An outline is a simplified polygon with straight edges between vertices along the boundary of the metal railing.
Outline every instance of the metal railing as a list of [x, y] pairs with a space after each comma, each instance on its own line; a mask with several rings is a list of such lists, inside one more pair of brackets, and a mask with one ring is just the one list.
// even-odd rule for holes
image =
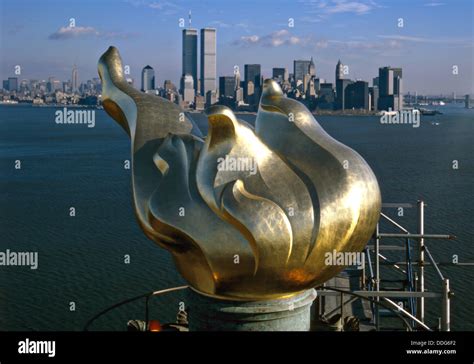
[[164, 289], [156, 291], [149, 292], [135, 297], [130, 298], [115, 304], [101, 311], [90, 319], [89, 319], [84, 327], [83, 331], [88, 331], [91, 326], [97, 319], [114, 309], [126, 304], [136, 301], [140, 299], [145, 299], [145, 324], [148, 328], [149, 318], [149, 304], [150, 298], [155, 297], [153, 296], [158, 296], [172, 292], [182, 290], [189, 288], [189, 286], [181, 286]]
[[[367, 246], [364, 251], [365, 260], [361, 275], [360, 290], [328, 292], [329, 287], [325, 285], [318, 290], [323, 307], [325, 304], [325, 296], [341, 295], [340, 304], [328, 313], [323, 313], [324, 317], [339, 311], [342, 318], [344, 313], [344, 306], [351, 304], [360, 297], [369, 298], [371, 317], [376, 330], [382, 330], [380, 311], [381, 307], [397, 312], [410, 322], [409, 329], [433, 330], [425, 321], [425, 298], [436, 298], [441, 299], [441, 308], [438, 329], [444, 331], [450, 331], [451, 321], [450, 300], [453, 293], [450, 289], [450, 280], [445, 277], [426, 244], [425, 240], [432, 239], [455, 239], [455, 236], [447, 234], [427, 234], [424, 230], [424, 209], [426, 205], [423, 201], [418, 201], [417, 205], [418, 225], [417, 232], [413, 233], [381, 211], [381, 217], [371, 240], [373, 244]], [[387, 266], [402, 275], [406, 279], [396, 282], [403, 282], [403, 288], [388, 290], [381, 288], [382, 281], [380, 270], [382, 265]], [[432, 267], [439, 279], [440, 289], [432, 292], [426, 290], [425, 281], [425, 267]], [[405, 251], [405, 261], [392, 261], [380, 252], [383, 249]], [[382, 220], [398, 229], [400, 233], [386, 233], [380, 231], [380, 224]], [[404, 246], [396, 245], [392, 246], [382, 245], [382, 241], [389, 239], [404, 239]], [[415, 206], [405, 203], [383, 204], [382, 207], [409, 208]], [[402, 306], [395, 303], [394, 298], [404, 299], [408, 303]], [[414, 261], [413, 254], [414, 249], [418, 249], [418, 259]], [[349, 300], [344, 301], [344, 295], [353, 295]], [[471, 265], [474, 263], [460, 263], [452, 265]]]
[[[397, 228], [402, 233], [380, 233], [380, 220], [372, 239], [374, 245], [368, 245], [364, 251], [366, 260], [362, 268], [360, 290], [344, 290], [334, 287], [320, 286], [317, 292], [323, 305], [327, 296], [340, 295], [340, 305], [331, 311], [328, 315], [340, 310], [341, 317], [344, 318], [344, 307], [359, 299], [368, 301], [376, 330], [381, 330], [380, 307], [385, 308], [401, 319], [408, 330], [420, 329], [432, 331], [434, 329], [425, 323], [425, 298], [442, 298], [440, 323], [438, 328], [443, 331], [450, 331], [450, 299], [453, 294], [450, 289], [450, 282], [442, 273], [426, 244], [424, 239], [455, 239], [454, 235], [430, 234], [424, 234], [424, 201], [418, 201], [418, 233], [411, 233], [403, 226], [382, 212], [381, 218]], [[97, 319], [112, 310], [122, 305], [141, 299], [145, 299], [145, 322], [148, 326], [149, 318], [149, 302], [151, 297], [189, 288], [189, 286], [180, 286], [147, 293], [122, 301], [103, 310], [90, 319], [83, 328], [86, 332]], [[381, 265], [386, 265], [405, 277], [403, 290], [381, 290], [381, 278], [380, 269]], [[425, 270], [427, 266], [433, 267], [441, 283], [439, 292], [433, 292], [425, 290]], [[405, 250], [405, 261], [392, 261], [379, 251], [386, 248], [392, 250]], [[404, 239], [404, 246], [388, 246], [380, 244], [384, 239]], [[406, 308], [397, 304], [392, 298], [402, 298], [407, 299], [408, 304]], [[383, 207], [413, 207], [409, 204], [384, 204]], [[419, 248], [418, 261], [413, 261], [413, 248]], [[345, 302], [344, 295], [352, 296]], [[426, 256], [429, 262], [424, 261]]]

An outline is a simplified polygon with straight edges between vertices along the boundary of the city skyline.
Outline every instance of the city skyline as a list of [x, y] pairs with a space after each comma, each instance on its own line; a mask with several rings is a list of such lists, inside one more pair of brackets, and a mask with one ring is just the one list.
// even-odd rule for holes
[[[51, 6], [47, 11], [57, 15], [48, 16], [48, 21], [40, 25], [37, 20], [31, 24], [32, 13], [41, 15], [48, 3], [55, 5], [56, 1], [48, 1], [41, 5], [26, 1], [23, 27], [18, 26], [18, 16], [22, 14], [19, 6], [12, 3], [2, 3], [2, 79], [15, 76], [19, 79], [46, 79], [51, 76], [64, 80], [71, 78], [71, 66], [77, 65], [80, 82], [96, 77], [96, 56], [112, 43], [122, 50], [124, 63], [130, 66], [131, 76], [137, 83], [144, 65], [153, 67], [156, 74], [156, 86], [161, 86], [166, 78], [179, 85], [181, 75], [181, 28], [178, 24], [180, 17], [185, 20], [184, 28], [188, 26], [188, 11], [192, 9], [194, 29], [213, 27], [217, 29], [217, 76], [232, 76], [235, 64], [243, 69], [244, 64], [261, 64], [263, 76], [272, 78], [272, 68], [285, 68], [291, 73], [293, 60], [314, 58], [317, 76], [334, 83], [334, 66], [339, 59], [349, 67], [348, 79], [371, 80], [378, 75], [378, 68], [384, 66], [402, 67], [404, 71], [404, 92], [417, 92], [421, 94], [472, 94], [472, 39], [469, 12], [473, 5], [465, 2], [453, 2], [453, 5], [420, 1], [410, 6], [403, 0], [398, 7], [382, 2], [318, 2], [296, 2], [275, 12], [273, 21], [251, 22], [250, 18], [262, 12], [265, 5], [253, 4], [254, 15], [239, 18], [238, 14], [253, 3], [245, 1], [228, 15], [229, 6], [222, 4], [209, 11], [204, 11], [202, 5], [177, 1], [175, 8], [166, 2], [130, 1], [115, 1], [114, 19], [97, 19], [102, 3], [85, 2], [82, 7], [71, 1], [68, 12]], [[390, 35], [386, 25], [381, 24], [377, 30], [372, 27], [376, 42], [352, 29], [350, 36], [346, 34], [341, 39], [342, 27], [336, 27], [344, 20], [347, 28], [357, 24], [380, 24], [379, 16], [388, 12], [393, 22]], [[439, 27], [435, 20], [441, 16], [447, 24], [456, 16], [456, 26], [450, 29], [450, 35], [434, 34]], [[150, 18], [154, 24], [147, 29], [147, 34], [142, 33], [140, 25], [129, 26], [136, 14], [146, 13], [143, 23], [149, 24]], [[105, 28], [116, 29], [127, 13], [124, 28], [131, 32], [104, 31]], [[17, 47], [28, 38], [30, 43], [37, 40], [29, 53], [27, 47]], [[66, 24], [73, 14], [77, 17], [75, 27], [72, 31]], [[15, 65], [22, 65], [22, 74], [16, 76], [13, 72]], [[398, 28], [396, 22], [400, 17], [405, 21], [404, 28]], [[293, 16], [295, 26], [291, 29], [286, 22]], [[28, 29], [35, 25], [40, 28], [33, 35]], [[429, 34], [422, 35], [420, 28], [422, 24]], [[47, 52], [34, 51], [42, 45], [46, 48]], [[456, 64], [459, 74], [453, 75], [452, 68]], [[150, 36], [160, 34], [151, 44]], [[437, 57], [432, 56], [433, 48], [437, 48]], [[428, 13], [431, 17], [429, 22], [425, 19]], [[56, 56], [59, 48], [63, 56]], [[42, 54], [36, 58], [31, 54]]]

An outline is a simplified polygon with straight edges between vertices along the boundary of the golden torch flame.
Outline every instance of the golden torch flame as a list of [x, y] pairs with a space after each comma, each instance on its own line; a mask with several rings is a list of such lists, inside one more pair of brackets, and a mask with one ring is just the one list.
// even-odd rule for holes
[[141, 93], [126, 83], [123, 75], [121, 60], [117, 49], [111, 46], [100, 58], [98, 68], [102, 83], [102, 99], [104, 108], [130, 135], [132, 143], [132, 179], [135, 210], [140, 226], [148, 237], [171, 252], [179, 271], [194, 289], [204, 294], [226, 299], [245, 300], [275, 299], [292, 295], [323, 283], [345, 267], [325, 264], [325, 253], [335, 250], [339, 252], [357, 252], [363, 249], [373, 232], [380, 213], [381, 199], [377, 181], [371, 169], [359, 154], [329, 136], [301, 103], [285, 97], [277, 83], [266, 79], [254, 129], [243, 121], [237, 119], [231, 110], [220, 105], [208, 109], [209, 135], [203, 140], [195, 126], [177, 105], [157, 96]]

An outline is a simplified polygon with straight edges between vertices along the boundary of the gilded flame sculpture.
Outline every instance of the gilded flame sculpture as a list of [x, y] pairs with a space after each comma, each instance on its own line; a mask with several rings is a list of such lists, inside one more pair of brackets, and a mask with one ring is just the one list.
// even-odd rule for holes
[[[359, 154], [329, 136], [302, 103], [285, 97], [277, 83], [271, 80], [265, 82], [254, 129], [246, 123], [237, 119], [230, 108], [215, 106], [208, 109], [209, 133], [205, 139], [177, 105], [162, 98], [137, 91], [125, 81], [119, 51], [111, 46], [99, 60], [98, 68], [102, 83], [102, 100], [104, 108], [125, 130], [131, 138], [133, 196], [137, 219], [146, 236], [171, 252], [178, 270], [196, 291], [212, 297], [235, 300], [256, 300], [284, 298], [312, 288], [337, 274], [344, 266], [325, 265], [325, 252], [356, 252], [362, 250], [373, 233], [380, 214], [381, 200], [378, 183], [371, 169]], [[226, 158], [255, 161], [256, 171], [234, 168], [219, 168], [219, 162]]]

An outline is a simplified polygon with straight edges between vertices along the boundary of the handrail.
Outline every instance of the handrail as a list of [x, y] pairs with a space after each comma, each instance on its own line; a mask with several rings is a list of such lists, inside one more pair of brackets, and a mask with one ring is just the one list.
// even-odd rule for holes
[[377, 235], [378, 237], [393, 238], [404, 238], [425, 239], [443, 239], [452, 240], [456, 239], [456, 236], [452, 235], [442, 234], [413, 234], [405, 233], [407, 234], [387, 233], [381, 233]]
[[[151, 296], [154, 296], [185, 289], [190, 287], [186, 285], [187, 286], [182, 286], [174, 287], [156, 291], [154, 291], [147, 293], [131, 298], [125, 300], [111, 306], [101, 311], [90, 319], [89, 319], [84, 327], [83, 331], [87, 331], [92, 323], [97, 319], [108, 312], [120, 306], [137, 300], [142, 298], [146, 298], [146, 316], [148, 316], [148, 307], [148, 301]], [[148, 317], [146, 321], [148, 322]]]
[[391, 300], [385, 297], [383, 297], [381, 298], [392, 305], [392, 306], [397, 307], [398, 310], [402, 312], [425, 329], [428, 331], [434, 331], [425, 324], [414, 316], [404, 309]]
[[381, 211], [380, 215], [386, 219], [388, 221], [401, 230], [406, 233], [409, 233], [407, 229], [406, 229], [401, 225], [399, 224], [395, 221], [383, 213]]
[[425, 245], [424, 249], [436, 270], [441, 280], [444, 281], [444, 277], [439, 268], [437, 264], [434, 260], [427, 246]]
[[404, 275], [408, 273], [404, 270], [398, 265], [394, 262], [391, 261], [386, 257], [380, 253], [379, 252], [379, 257], [383, 260], [390, 264], [389, 265], [397, 270], [397, 272], [401, 272]]
[[382, 302], [372, 298], [363, 296], [358, 294], [351, 291], [343, 290], [338, 288], [325, 286], [324, 285], [323, 289], [331, 290], [337, 292], [350, 295], [355, 296], [361, 299], [364, 299], [376, 305], [381, 306], [387, 309], [397, 315], [403, 322], [409, 331], [413, 331], [413, 330], [410, 324], [401, 313], [399, 309], [398, 311], [393, 309], [388, 305]]

